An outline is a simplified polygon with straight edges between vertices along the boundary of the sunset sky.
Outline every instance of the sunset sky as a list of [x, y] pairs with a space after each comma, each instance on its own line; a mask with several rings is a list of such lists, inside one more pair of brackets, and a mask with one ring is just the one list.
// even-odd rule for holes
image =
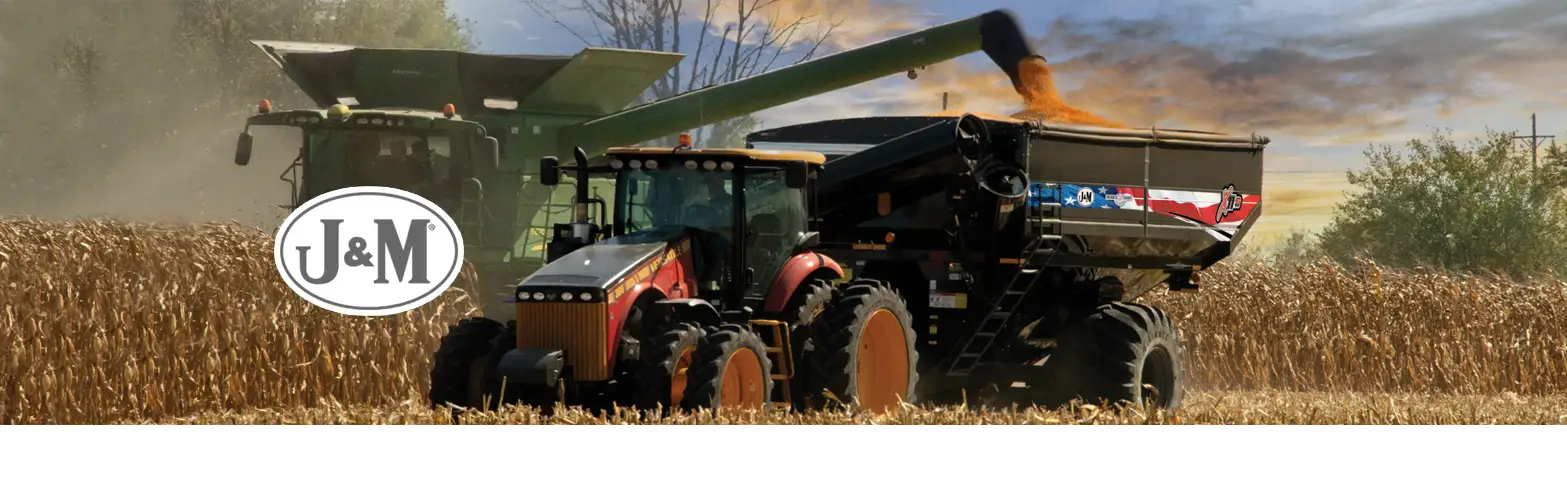
[[[1527, 131], [1530, 113], [1538, 113], [1541, 134], [1555, 134], [1567, 142], [1567, 36], [1567, 3], [1562, 0], [1315, 0], [1107, 0], [1096, 2], [969, 0], [779, 0], [785, 14], [815, 13], [821, 19], [842, 20], [830, 47], [838, 50], [1000, 8], [1011, 8], [1054, 69], [1065, 100], [1078, 107], [1134, 125], [1256, 133], [1269, 137], [1263, 231], [1274, 234], [1292, 227], [1319, 228], [1335, 202], [1344, 200], [1342, 172], [1364, 165], [1363, 151], [1369, 144], [1400, 144], [1441, 127], [1466, 138], [1489, 129]], [[931, 69], [917, 81], [898, 75], [761, 112], [767, 127], [832, 118], [926, 113], [940, 109], [940, 92], [954, 92], [954, 108], [1005, 113], [1019, 111], [1018, 100], [1003, 76], [983, 54], [973, 54]], [[475, 21], [481, 52], [571, 54], [585, 46], [581, 40], [533, 12], [523, 0], [452, 0], [457, 13]], [[565, 14], [561, 19], [570, 26], [589, 27], [587, 17]], [[577, 5], [583, 0], [534, 0], [545, 5]], [[706, 0], [684, 0], [695, 11]], [[688, 39], [699, 33], [694, 18]]]

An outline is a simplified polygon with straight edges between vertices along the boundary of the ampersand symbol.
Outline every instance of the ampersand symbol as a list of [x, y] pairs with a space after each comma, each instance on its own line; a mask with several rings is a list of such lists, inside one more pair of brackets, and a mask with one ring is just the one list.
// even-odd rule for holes
[[343, 260], [344, 264], [351, 267], [368, 266], [374, 266], [370, 259], [371, 255], [365, 251], [368, 243], [361, 237], [354, 237], [349, 242], [349, 249], [344, 255]]

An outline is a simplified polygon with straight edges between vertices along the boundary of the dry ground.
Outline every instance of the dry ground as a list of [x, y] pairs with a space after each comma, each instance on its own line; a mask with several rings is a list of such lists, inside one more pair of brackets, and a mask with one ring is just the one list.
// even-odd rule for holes
[[[297, 423], [364, 422], [442, 422], [447, 419], [416, 402], [428, 381], [429, 357], [446, 325], [474, 308], [462, 289], [455, 289], [425, 308], [390, 319], [349, 318], [315, 308], [294, 296], [274, 273], [270, 238], [257, 230], [230, 225], [167, 226], [97, 221], [72, 223], [0, 219], [0, 423], [241, 422]], [[1567, 317], [1557, 308], [1567, 296], [1567, 286], [1559, 282], [1516, 283], [1497, 279], [1322, 265], [1285, 269], [1230, 263], [1205, 275], [1203, 292], [1192, 295], [1155, 293], [1147, 300], [1168, 310], [1183, 330], [1195, 392], [1180, 412], [1152, 415], [1153, 421], [1188, 423], [1564, 423], [1567, 405]], [[720, 422], [897, 423], [1146, 422], [1149, 415], [1057, 412], [985, 413], [915, 410], [877, 419], [839, 415], [727, 419]], [[532, 422], [527, 413], [477, 421]], [[603, 422], [568, 416], [557, 422]], [[700, 422], [704, 419], [680, 418], [669, 422]]]
[[[885, 415], [859, 415], [840, 411], [800, 415], [743, 413], [717, 416], [707, 413], [640, 419], [631, 414], [595, 416], [579, 411], [546, 418], [533, 409], [512, 409], [500, 412], [464, 414], [462, 424], [918, 424], [1397, 424], [1567, 424], [1567, 395], [1526, 398], [1508, 393], [1494, 396], [1409, 394], [1315, 393], [1273, 391], [1195, 392], [1187, 397], [1187, 406], [1175, 412], [1144, 413], [1133, 410], [1112, 411], [1089, 406], [1051, 411], [1035, 409], [1016, 410], [912, 409]], [[133, 424], [450, 424], [450, 417], [412, 402], [394, 406], [343, 406], [283, 409], [253, 409], [206, 413], [170, 418], [128, 420]]]

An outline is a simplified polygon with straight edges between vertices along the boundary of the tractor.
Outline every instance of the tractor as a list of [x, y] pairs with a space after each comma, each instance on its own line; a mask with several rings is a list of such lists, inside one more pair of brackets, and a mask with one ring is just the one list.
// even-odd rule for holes
[[[912, 319], [903, 299], [883, 283], [866, 281], [835, 287], [830, 282], [844, 275], [837, 261], [812, 250], [820, 240], [812, 217], [814, 184], [825, 159], [820, 153], [734, 149], [613, 148], [596, 160], [577, 149], [573, 165], [561, 166], [555, 157], [543, 159], [541, 178], [547, 184], [559, 183], [561, 174], [575, 175], [578, 201], [573, 222], [556, 225], [549, 249], [550, 262], [520, 283], [515, 292], [516, 318], [503, 326], [480, 318], [457, 325], [436, 356], [430, 396], [435, 403], [479, 408], [517, 402], [548, 408], [558, 403], [599, 408], [618, 405], [649, 409], [768, 409], [776, 407], [825, 407], [833, 400], [883, 410], [914, 400], [916, 356]], [[612, 204], [594, 219], [582, 178], [610, 176], [616, 186]]]

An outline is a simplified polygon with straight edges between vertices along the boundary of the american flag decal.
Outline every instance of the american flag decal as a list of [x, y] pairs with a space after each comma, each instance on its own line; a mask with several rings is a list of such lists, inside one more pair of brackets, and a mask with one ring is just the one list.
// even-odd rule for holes
[[1219, 230], [1234, 233], [1245, 219], [1249, 217], [1261, 200], [1259, 195], [1237, 193], [1233, 183], [1218, 191], [1154, 189], [1145, 190], [1139, 187], [1072, 184], [1052, 184], [1041, 182], [1032, 182], [1029, 189], [1029, 204], [1034, 205], [1056, 205], [1067, 208], [1086, 209], [1141, 210], [1208, 225]]

